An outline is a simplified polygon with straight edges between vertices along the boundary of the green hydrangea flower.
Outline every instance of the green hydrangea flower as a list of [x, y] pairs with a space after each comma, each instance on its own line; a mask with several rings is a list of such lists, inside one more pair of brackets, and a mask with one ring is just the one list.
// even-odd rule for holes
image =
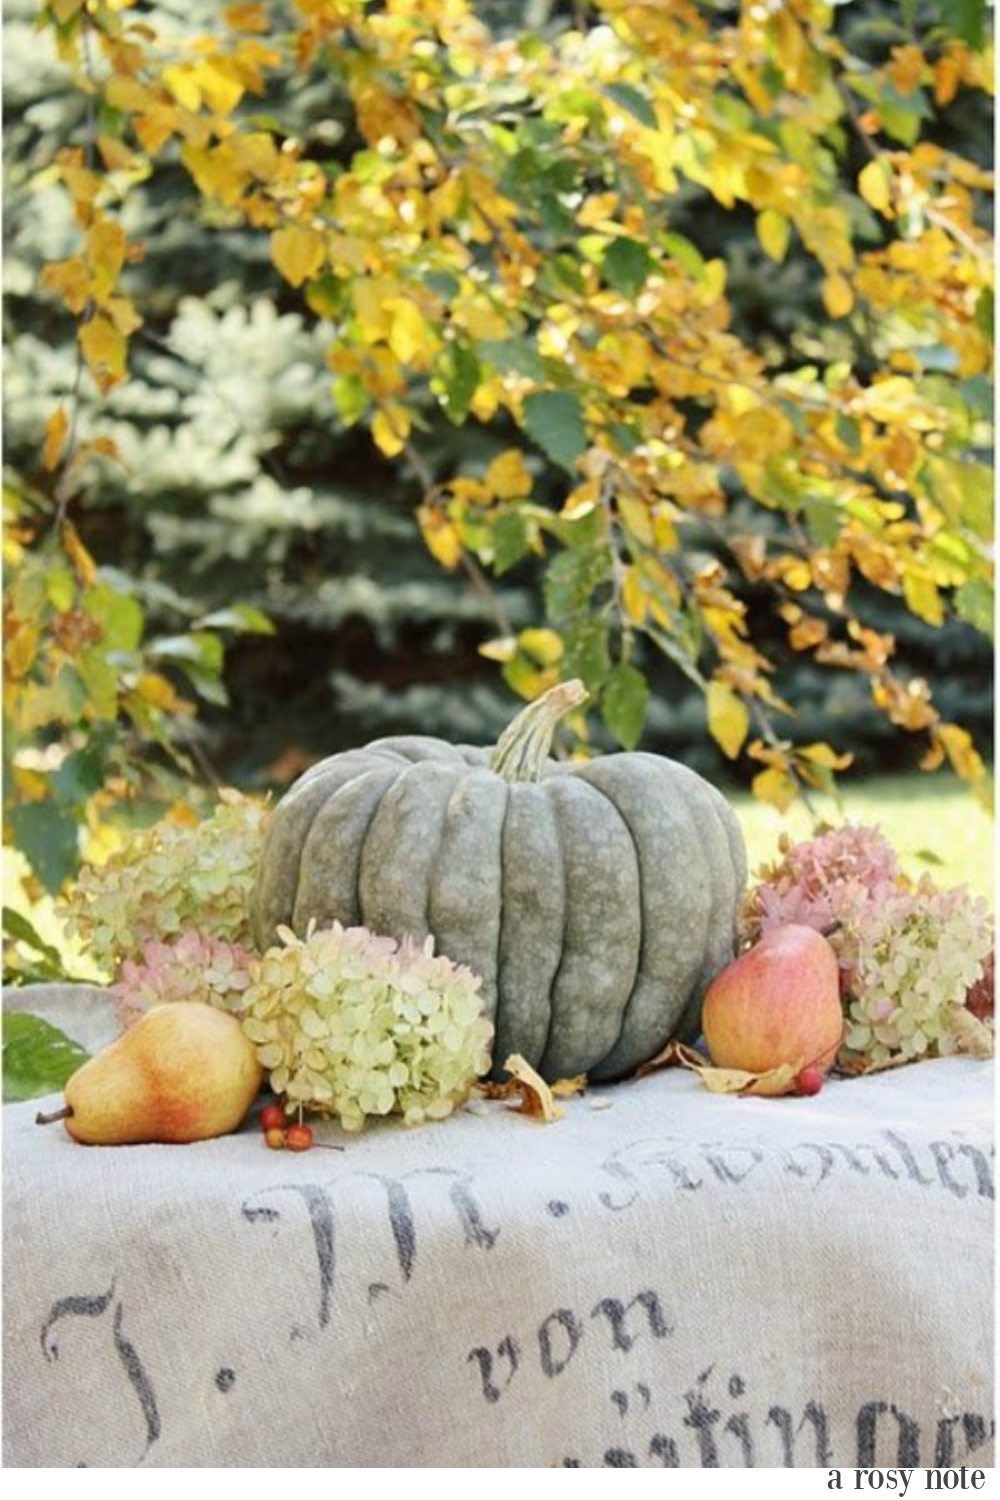
[[489, 1069], [493, 1026], [482, 1012], [479, 976], [433, 952], [433, 939], [396, 941], [338, 923], [300, 938], [286, 928], [278, 928], [280, 943], [251, 961], [243, 1024], [276, 1093], [314, 1112], [336, 1116], [346, 1130], [360, 1130], [368, 1117], [399, 1113], [407, 1125], [445, 1117], [466, 1098], [475, 1080]]

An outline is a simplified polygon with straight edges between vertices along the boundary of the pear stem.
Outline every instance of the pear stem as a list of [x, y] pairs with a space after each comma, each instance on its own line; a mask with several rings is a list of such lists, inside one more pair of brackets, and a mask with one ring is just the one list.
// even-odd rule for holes
[[36, 1124], [47, 1125], [65, 1119], [72, 1117], [74, 1113], [72, 1106], [67, 1105], [58, 1110], [46, 1113], [41, 1111], [36, 1114], [35, 1121]]

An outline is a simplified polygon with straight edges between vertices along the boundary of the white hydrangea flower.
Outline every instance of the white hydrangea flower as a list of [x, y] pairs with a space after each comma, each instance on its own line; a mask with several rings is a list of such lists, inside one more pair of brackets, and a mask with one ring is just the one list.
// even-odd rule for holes
[[433, 940], [400, 942], [336, 923], [324, 930], [309, 929], [304, 939], [283, 928], [277, 930], [280, 943], [252, 961], [243, 1023], [276, 1092], [312, 1111], [337, 1116], [345, 1130], [359, 1131], [369, 1117], [400, 1113], [407, 1124], [445, 1117], [467, 1097], [474, 1080], [489, 1069], [493, 1027], [481, 1012], [480, 981], [469, 969], [433, 952]]

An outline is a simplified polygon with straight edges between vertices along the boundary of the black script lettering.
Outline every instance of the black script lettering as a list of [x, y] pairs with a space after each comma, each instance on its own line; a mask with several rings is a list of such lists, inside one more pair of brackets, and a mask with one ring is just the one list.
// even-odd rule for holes
[[888, 1412], [895, 1416], [898, 1426], [898, 1443], [896, 1463], [904, 1467], [919, 1467], [920, 1429], [916, 1422], [894, 1405], [883, 1401], [876, 1401], [864, 1405], [859, 1411], [857, 1421], [857, 1441], [858, 1465], [876, 1466], [876, 1457], [879, 1415]]
[[725, 1146], [711, 1146], [705, 1145], [701, 1148], [704, 1158], [719, 1181], [728, 1184], [738, 1184], [743, 1182], [763, 1160], [763, 1151], [753, 1147]]
[[[541, 1366], [544, 1373], [551, 1378], [561, 1374], [566, 1368], [576, 1351], [583, 1333], [583, 1326], [572, 1311], [568, 1309], [557, 1309], [545, 1319], [538, 1332]], [[560, 1359], [553, 1352], [551, 1325], [561, 1328], [565, 1334], [567, 1345], [565, 1352]]]
[[46, 1359], [50, 1362], [57, 1360], [59, 1356], [59, 1347], [50, 1336], [54, 1325], [67, 1316], [79, 1316], [94, 1317], [101, 1316], [107, 1309], [113, 1297], [115, 1284], [114, 1281], [106, 1293], [97, 1295], [76, 1295], [65, 1297], [55, 1303], [41, 1329], [41, 1346]]
[[866, 1153], [870, 1157], [872, 1162], [881, 1174], [897, 1181], [900, 1173], [892, 1166], [887, 1157], [877, 1150], [874, 1146], [864, 1143], [854, 1146], [838, 1142], [830, 1144], [830, 1150], [835, 1151], [842, 1157], [850, 1170], [860, 1175], [871, 1176], [871, 1165], [865, 1158]]
[[139, 1402], [146, 1425], [147, 1437], [145, 1452], [160, 1437], [161, 1423], [154, 1390], [144, 1366], [134, 1346], [124, 1335], [122, 1329], [122, 1305], [119, 1301], [115, 1311], [113, 1323], [113, 1338], [116, 1352]]
[[680, 1467], [678, 1452], [676, 1442], [672, 1439], [663, 1434], [655, 1434], [651, 1441], [649, 1450], [651, 1456], [657, 1458], [663, 1467], [675, 1468]]
[[818, 1403], [811, 1401], [805, 1405], [802, 1417], [793, 1431], [791, 1412], [775, 1405], [769, 1409], [767, 1421], [778, 1428], [782, 1443], [783, 1467], [796, 1467], [796, 1441], [808, 1422], [812, 1426], [815, 1445], [815, 1467], [823, 1467], [832, 1461], [832, 1452], [830, 1447], [828, 1422], [824, 1408]]
[[970, 1189], [968, 1184], [960, 1182], [952, 1175], [951, 1164], [958, 1157], [971, 1157], [975, 1173], [977, 1195], [993, 1199], [992, 1177], [988, 1163], [983, 1153], [969, 1145], [943, 1141], [932, 1141], [928, 1147], [934, 1159], [942, 1185], [957, 1198], [965, 1198]]
[[[335, 1267], [335, 1242], [333, 1209], [329, 1194], [316, 1184], [283, 1184], [266, 1190], [270, 1192], [289, 1192], [298, 1196], [307, 1208], [319, 1276], [318, 1324], [323, 1329], [329, 1322]], [[281, 1215], [269, 1207], [255, 1208], [245, 1201], [240, 1212], [246, 1221], [252, 1223], [262, 1220], [272, 1222]]]
[[684, 1424], [695, 1431], [699, 1445], [701, 1464], [702, 1468], [712, 1468], [719, 1467], [718, 1452], [712, 1429], [720, 1421], [721, 1414], [719, 1410], [706, 1404], [701, 1391], [712, 1372], [712, 1366], [699, 1376], [695, 1387], [684, 1395], [688, 1406], [688, 1413], [684, 1418]]
[[[781, 1155], [784, 1160], [784, 1170], [803, 1180], [811, 1178], [814, 1172], [818, 1172], [814, 1185], [818, 1187], [826, 1178], [833, 1169], [835, 1160], [832, 1151], [822, 1145], [806, 1142], [781, 1151]], [[804, 1165], [796, 1160], [796, 1154], [802, 1152], [811, 1153]]]
[[473, 1349], [467, 1357], [467, 1362], [478, 1360], [483, 1387], [483, 1395], [488, 1402], [495, 1403], [510, 1384], [519, 1366], [520, 1360], [520, 1351], [512, 1335], [507, 1335], [498, 1345], [496, 1350], [498, 1357], [506, 1359], [509, 1365], [509, 1371], [502, 1387], [497, 1386], [492, 1380], [493, 1368], [493, 1357], [490, 1351], [484, 1347]]
[[618, 1448], [612, 1448], [607, 1450], [604, 1456], [604, 1466], [609, 1467], [640, 1467], [635, 1454], [629, 1451]]
[[898, 1154], [902, 1162], [907, 1176], [916, 1183], [922, 1186], [930, 1186], [934, 1184], [935, 1179], [922, 1173], [911, 1148], [906, 1140], [894, 1131], [886, 1131], [882, 1133]]
[[591, 1311], [591, 1318], [603, 1313], [608, 1319], [611, 1327], [613, 1347], [627, 1352], [631, 1349], [638, 1335], [626, 1331], [625, 1323], [629, 1312], [638, 1304], [644, 1309], [650, 1331], [657, 1338], [663, 1338], [674, 1331], [674, 1326], [668, 1323], [657, 1295], [653, 1290], [641, 1291], [626, 1304], [615, 1298], [606, 1298], [597, 1303]]

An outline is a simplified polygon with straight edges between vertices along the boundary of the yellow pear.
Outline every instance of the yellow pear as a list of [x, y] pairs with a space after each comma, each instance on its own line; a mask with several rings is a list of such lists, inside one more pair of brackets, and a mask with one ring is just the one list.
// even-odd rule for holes
[[233, 1015], [198, 1002], [177, 1002], [156, 1007], [73, 1073], [65, 1086], [66, 1109], [37, 1117], [41, 1124], [62, 1118], [71, 1137], [84, 1144], [186, 1143], [227, 1134], [240, 1126], [261, 1086], [264, 1077], [252, 1044]]

